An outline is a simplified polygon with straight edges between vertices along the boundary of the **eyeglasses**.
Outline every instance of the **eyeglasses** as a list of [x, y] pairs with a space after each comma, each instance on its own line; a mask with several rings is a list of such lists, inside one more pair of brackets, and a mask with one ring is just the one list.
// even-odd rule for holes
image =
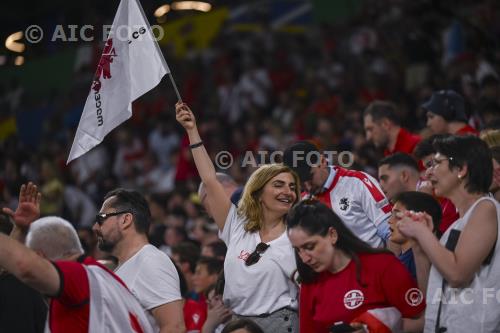
[[245, 261], [246, 266], [250, 266], [258, 262], [260, 259], [262, 255], [270, 246], [268, 244], [261, 242], [256, 247], [253, 253], [250, 254]]
[[441, 159], [439, 159], [433, 158], [426, 163], [425, 166], [427, 168], [433, 168], [440, 164], [446, 160], [451, 161], [455, 160], [454, 159], [453, 157], [445, 157]]
[[104, 213], [100, 213], [96, 215], [96, 219], [95, 222], [100, 226], [110, 217], [119, 215], [121, 214], [130, 213], [130, 211], [118, 211], [120, 212]]

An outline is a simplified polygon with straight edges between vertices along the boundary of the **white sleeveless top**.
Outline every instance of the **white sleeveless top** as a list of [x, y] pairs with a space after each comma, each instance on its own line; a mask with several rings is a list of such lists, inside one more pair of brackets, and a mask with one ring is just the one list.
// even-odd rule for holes
[[[448, 285], [445, 286], [439, 326], [447, 328], [447, 333], [462, 332], [485, 333], [500, 332], [500, 224], [497, 231], [497, 239], [491, 260], [488, 265], [482, 265], [480, 269], [475, 275], [469, 286], [465, 288], [452, 288]], [[427, 307], [425, 313], [425, 333], [434, 333], [437, 318], [443, 277], [433, 265], [430, 272], [427, 293]], [[500, 204], [491, 197], [481, 197], [467, 211], [464, 216], [453, 223], [440, 239], [440, 243], [444, 246], [448, 240], [451, 230], [454, 229], [462, 231], [467, 223], [474, 208], [480, 201], [487, 200], [495, 204], [497, 213], [497, 225], [500, 220]]]

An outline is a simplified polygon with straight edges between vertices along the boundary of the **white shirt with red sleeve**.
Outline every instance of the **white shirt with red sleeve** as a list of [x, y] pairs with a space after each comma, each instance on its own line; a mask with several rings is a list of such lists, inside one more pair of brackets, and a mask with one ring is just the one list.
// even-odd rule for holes
[[372, 177], [364, 172], [349, 170], [339, 167], [334, 167], [330, 169], [330, 175], [324, 185], [325, 191], [315, 196], [316, 199], [322, 202], [332, 209], [342, 220], [351, 231], [362, 240], [374, 247], [382, 247], [390, 235], [388, 220], [391, 215], [391, 205], [381, 189], [377, 181]]
[[146, 314], [137, 300], [118, 277], [88, 256], [82, 263], [74, 261], [60, 261], [53, 263], [59, 273], [61, 287], [58, 295], [51, 299], [48, 319], [45, 331], [53, 333], [65, 332], [80, 333], [122, 332], [133, 333], [152, 333], [153, 329], [148, 320]]
[[[69, 261], [59, 261], [54, 263], [60, 278], [60, 285], [59, 294], [51, 299], [49, 306], [49, 312], [46, 331], [54, 333], [71, 332], [79, 333], [88, 332], [89, 314], [89, 297], [90, 297], [88, 277], [85, 269], [81, 262]], [[85, 258], [83, 264], [91, 264], [95, 261], [90, 258]]]

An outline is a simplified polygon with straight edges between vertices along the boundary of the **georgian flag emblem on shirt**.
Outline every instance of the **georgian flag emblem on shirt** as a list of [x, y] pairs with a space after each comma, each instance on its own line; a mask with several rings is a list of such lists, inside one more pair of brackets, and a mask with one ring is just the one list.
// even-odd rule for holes
[[340, 210], [345, 211], [347, 211], [348, 210], [350, 206], [350, 202], [349, 198], [345, 197], [344, 197], [339, 200], [339, 206]]
[[364, 299], [364, 295], [362, 291], [360, 290], [349, 290], [344, 296], [344, 305], [347, 309], [351, 310], [357, 308], [363, 304]]

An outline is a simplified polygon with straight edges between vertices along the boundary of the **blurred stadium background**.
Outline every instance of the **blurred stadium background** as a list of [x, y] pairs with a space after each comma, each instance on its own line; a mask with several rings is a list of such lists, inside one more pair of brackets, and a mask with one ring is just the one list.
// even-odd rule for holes
[[[375, 99], [391, 100], [397, 104], [406, 127], [425, 136], [425, 116], [418, 106], [436, 89], [452, 88], [466, 97], [471, 123], [480, 129], [499, 127], [500, 2], [493, 0], [480, 1], [324, 0], [210, 1], [201, 6], [175, 1], [141, 0], [142, 5], [151, 25], [159, 24], [165, 32], [160, 44], [183, 98], [197, 115], [202, 134], [211, 155], [225, 149], [241, 160], [246, 151], [281, 150], [296, 139], [312, 139], [324, 149], [353, 152], [355, 159], [354, 168], [373, 173], [380, 154], [364, 137], [361, 113]], [[4, 1], [0, 6], [2, 44], [0, 54], [0, 205], [15, 207], [20, 184], [28, 179], [40, 185], [44, 196], [42, 215], [61, 215], [81, 227], [90, 225], [105, 192], [117, 186], [138, 188], [147, 194], [152, 202], [158, 202], [164, 217], [180, 212], [189, 219], [196, 215], [198, 178], [187, 148], [187, 141], [174, 118], [175, 95], [168, 79], [135, 102], [133, 117], [109, 134], [103, 143], [66, 167], [66, 160], [103, 46], [102, 26], [112, 23], [119, 1], [55, 1]], [[240, 184], [244, 182], [253, 169], [236, 162], [228, 171]], [[44, 38], [38, 43], [29, 43], [23, 33], [31, 24], [43, 28]], [[71, 36], [71, 24], [77, 27], [75, 41], [64, 40], [55, 30], [62, 28], [68, 40]], [[81, 40], [78, 30], [87, 24], [94, 28], [86, 34], [92, 41]], [[169, 224], [161, 218], [157, 217], [158, 223]]]

